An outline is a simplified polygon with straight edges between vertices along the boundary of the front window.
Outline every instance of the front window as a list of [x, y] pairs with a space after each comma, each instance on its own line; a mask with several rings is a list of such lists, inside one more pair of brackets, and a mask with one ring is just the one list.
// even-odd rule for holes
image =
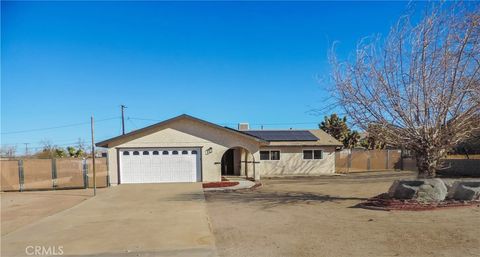
[[323, 151], [321, 150], [304, 150], [303, 153], [303, 159], [307, 160], [318, 159], [323, 159]]
[[308, 160], [313, 159], [313, 151], [311, 150], [304, 150], [303, 153], [303, 159]]
[[269, 160], [270, 158], [270, 152], [268, 151], [260, 151], [260, 160]]
[[314, 150], [314, 155], [313, 153], [314, 159], [323, 159], [323, 151], [321, 150]]
[[280, 160], [280, 151], [260, 151], [260, 160]]
[[280, 151], [271, 151], [270, 154], [271, 152], [270, 156], [271, 154], [271, 160], [280, 160]]

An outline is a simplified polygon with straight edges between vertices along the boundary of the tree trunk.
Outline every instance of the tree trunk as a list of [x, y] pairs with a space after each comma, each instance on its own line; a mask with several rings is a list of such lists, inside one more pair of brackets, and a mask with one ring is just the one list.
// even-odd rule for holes
[[416, 152], [416, 156], [418, 172], [418, 178], [434, 178], [436, 175], [436, 171], [440, 168], [441, 164], [441, 160], [444, 156], [445, 150], [443, 149], [438, 149], [438, 147], [428, 147], [429, 150], [419, 151]]
[[417, 155], [416, 161], [417, 159], [418, 177], [421, 178], [434, 178], [436, 175], [436, 168], [437, 162], [429, 159], [428, 156], [421, 156]]

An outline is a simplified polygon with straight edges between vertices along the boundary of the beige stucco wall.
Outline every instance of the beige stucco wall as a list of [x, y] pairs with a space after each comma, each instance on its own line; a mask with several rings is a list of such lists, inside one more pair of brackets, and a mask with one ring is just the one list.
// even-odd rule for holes
[[[257, 169], [260, 170], [260, 176], [267, 176], [290, 175], [313, 175], [330, 174], [335, 173], [335, 147], [319, 147], [283, 146], [277, 146], [273, 147], [263, 147], [259, 150], [280, 150], [280, 160], [260, 160], [258, 152], [255, 159], [261, 162], [257, 165]], [[313, 149], [323, 150], [323, 159], [311, 160], [303, 160], [303, 150], [308, 150]]]
[[[225, 151], [233, 147], [242, 147], [251, 152], [258, 152], [260, 143], [254, 140], [244, 136], [234, 134], [227, 131], [187, 119], [181, 119], [172, 122], [165, 126], [156, 128], [154, 132], [148, 131], [122, 139], [121, 141], [108, 145], [108, 163], [110, 182], [113, 186], [118, 183], [117, 150], [119, 148], [156, 147], [201, 147], [202, 151], [201, 157], [202, 159], [202, 181], [221, 181], [221, 165], [219, 164]], [[207, 150], [211, 147], [211, 151]], [[257, 173], [257, 179], [259, 178]]]

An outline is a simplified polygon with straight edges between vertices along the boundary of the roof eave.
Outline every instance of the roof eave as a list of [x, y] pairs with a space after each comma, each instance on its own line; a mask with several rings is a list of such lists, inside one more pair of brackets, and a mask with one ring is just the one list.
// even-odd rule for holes
[[162, 121], [140, 129], [132, 131], [123, 135], [118, 136], [105, 140], [99, 142], [95, 144], [98, 147], [108, 147], [109, 143], [115, 142], [116, 141], [130, 136], [135, 135], [153, 128], [161, 126], [179, 119], [184, 118], [190, 119], [201, 123], [231, 132], [254, 140], [260, 143], [269, 143], [262, 139], [242, 132], [237, 130], [226, 127], [223, 127], [219, 125], [185, 114], [183, 114], [178, 116]]

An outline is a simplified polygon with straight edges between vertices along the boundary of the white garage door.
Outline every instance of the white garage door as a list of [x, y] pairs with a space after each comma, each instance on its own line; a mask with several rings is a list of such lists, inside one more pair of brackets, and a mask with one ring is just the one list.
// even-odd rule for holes
[[124, 149], [120, 150], [120, 179], [121, 183], [153, 183], [176, 182], [195, 182], [200, 181], [201, 177], [200, 172], [200, 149], [196, 148], [174, 148], [162, 149], [164, 148], [150, 149]]

